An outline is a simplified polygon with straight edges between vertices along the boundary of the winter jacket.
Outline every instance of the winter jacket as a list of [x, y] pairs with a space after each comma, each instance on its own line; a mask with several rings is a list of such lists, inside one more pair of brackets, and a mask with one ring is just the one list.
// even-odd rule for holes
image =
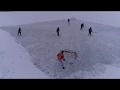
[[92, 32], [92, 31], [91, 27], [88, 31], [91, 32]]
[[60, 53], [57, 55], [58, 60], [60, 60], [64, 59], [64, 55]]
[[18, 32], [21, 32], [21, 29], [19, 28]]
[[58, 31], [61, 29], [57, 28], [56, 32], [60, 32]]

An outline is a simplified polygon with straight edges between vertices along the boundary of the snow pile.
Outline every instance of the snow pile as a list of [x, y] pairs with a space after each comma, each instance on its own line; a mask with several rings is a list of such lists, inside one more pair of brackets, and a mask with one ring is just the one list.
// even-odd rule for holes
[[28, 52], [29, 51], [25, 51], [27, 50], [19, 44], [16, 43], [13, 37], [11, 37], [9, 33], [5, 31], [1, 30], [0, 31], [0, 77], [1, 79], [6, 78], [15, 78], [13, 79], [17, 78], [18, 79], [23, 78], [21, 79], [26, 78], [26, 79], [33, 78], [50, 78], [47, 75], [42, 72], [37, 68], [36, 69], [35, 65], [33, 65], [31, 58]]
[[[119, 38], [120, 33], [119, 29], [114, 27], [98, 24], [88, 22], [84, 22], [85, 27], [81, 30], [80, 31], [80, 26], [83, 21], [78, 20], [72, 20], [70, 25], [68, 25], [67, 20], [57, 20], [59, 21], [55, 21], [40, 23], [36, 23], [28, 25], [23, 25], [7, 27], [1, 27], [1, 29], [8, 31], [16, 40], [19, 43], [27, 49], [32, 57], [33, 64], [37, 66], [36, 67], [44, 72], [52, 78], [93, 78], [98, 76], [105, 72], [105, 66], [107, 65], [111, 65], [119, 67], [120, 65], [120, 60], [117, 58], [120, 58], [120, 47], [119, 49], [120, 44], [119, 39], [120, 41], [120, 36]], [[78, 56], [76, 60], [72, 59], [71, 62], [75, 63], [72, 65], [67, 64], [69, 63], [64, 62], [64, 63], [66, 70], [62, 69], [61, 64], [57, 59], [56, 55], [58, 54], [60, 50], [64, 50], [62, 49], [67, 49], [76, 51]], [[22, 30], [22, 36], [17, 36], [17, 31], [20, 26]], [[92, 36], [88, 36], [88, 31], [89, 27], [92, 27], [93, 31]], [[60, 29], [60, 37], [58, 37], [56, 31], [57, 27], [61, 28]], [[70, 61], [68, 58], [65, 60]]]

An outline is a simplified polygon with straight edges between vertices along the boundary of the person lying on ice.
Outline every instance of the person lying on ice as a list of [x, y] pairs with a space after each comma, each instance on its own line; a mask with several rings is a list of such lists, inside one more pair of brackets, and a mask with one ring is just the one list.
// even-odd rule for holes
[[64, 65], [62, 61], [63, 59], [65, 61], [63, 53], [64, 53], [64, 51], [60, 51], [62, 52], [58, 53], [57, 58], [60, 62], [62, 66], [63, 69], [65, 69]]

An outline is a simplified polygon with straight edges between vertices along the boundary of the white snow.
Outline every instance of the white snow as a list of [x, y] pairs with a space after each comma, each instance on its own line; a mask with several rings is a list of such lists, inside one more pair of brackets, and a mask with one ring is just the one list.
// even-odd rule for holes
[[49, 77], [33, 65], [31, 58], [31, 57], [28, 52], [24, 47], [19, 44], [16, 43], [13, 37], [11, 37], [9, 33], [5, 31], [1, 30], [0, 31], [0, 78], [6, 78], [10, 79], [8, 78], [16, 79], [14, 78], [18, 79], [22, 78], [22, 79], [26, 78], [25, 79], [33, 78], [32, 79], [36, 78], [40, 79], [38, 78], [49, 78]]
[[24, 24], [38, 22], [43, 22], [55, 20], [67, 19], [68, 18], [75, 17], [75, 18], [80, 20], [93, 22], [98, 23], [109, 25], [116, 26], [116, 27], [120, 27], [120, 11], [12, 11], [8, 12], [0, 12], [0, 26], [5, 26]]
[[98, 77], [95, 78], [100, 79], [112, 79], [110, 78], [115, 79], [120, 79], [120, 71], [119, 73], [120, 69], [120, 68], [114, 67], [115, 66], [106, 65], [106, 71]]

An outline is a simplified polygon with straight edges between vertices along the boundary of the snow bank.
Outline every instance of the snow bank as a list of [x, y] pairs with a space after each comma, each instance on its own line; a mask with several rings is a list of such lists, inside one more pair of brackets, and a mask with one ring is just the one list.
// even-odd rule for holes
[[15, 78], [19, 79], [22, 78], [28, 79], [26, 78], [49, 78], [49, 77], [33, 65], [31, 58], [31, 57], [28, 52], [24, 47], [19, 44], [16, 43], [13, 37], [11, 37], [9, 33], [5, 31], [1, 30], [0, 31], [0, 78]]

